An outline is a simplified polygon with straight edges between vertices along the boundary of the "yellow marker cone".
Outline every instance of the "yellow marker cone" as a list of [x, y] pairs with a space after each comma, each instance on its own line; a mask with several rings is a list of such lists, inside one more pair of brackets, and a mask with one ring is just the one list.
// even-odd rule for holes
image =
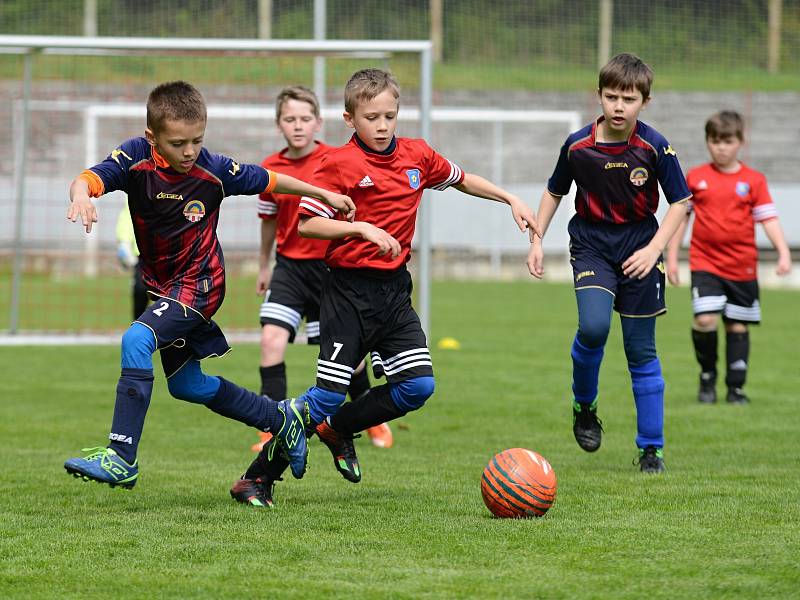
[[454, 338], [450, 337], [445, 337], [440, 339], [437, 345], [438, 349], [451, 350], [460, 350], [461, 346], [460, 342]]

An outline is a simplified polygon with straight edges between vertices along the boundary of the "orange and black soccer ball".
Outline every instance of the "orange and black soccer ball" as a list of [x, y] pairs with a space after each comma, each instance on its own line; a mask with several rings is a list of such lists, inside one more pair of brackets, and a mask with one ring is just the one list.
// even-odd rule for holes
[[557, 487], [556, 474], [547, 460], [536, 452], [521, 448], [512, 448], [499, 453], [493, 457], [484, 471], [481, 480], [481, 491], [485, 504], [494, 515], [501, 518], [522, 518], [543, 516], [552, 505], [555, 499]]

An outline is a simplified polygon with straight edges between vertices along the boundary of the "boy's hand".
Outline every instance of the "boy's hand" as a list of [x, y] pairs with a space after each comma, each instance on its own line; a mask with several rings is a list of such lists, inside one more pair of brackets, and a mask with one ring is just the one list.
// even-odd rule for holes
[[382, 256], [391, 253], [391, 258], [396, 258], [400, 255], [401, 247], [398, 241], [384, 230], [366, 222], [361, 222], [361, 237], [366, 240], [376, 244], [379, 248], [379, 255]]
[[343, 214], [348, 221], [353, 222], [355, 215], [356, 208], [354, 203], [350, 197], [332, 192], [326, 192], [325, 197], [322, 199], [328, 204], [339, 212]]
[[88, 195], [78, 193], [74, 195], [68, 208], [67, 218], [75, 223], [79, 215], [87, 233], [91, 232], [93, 223], [97, 222], [97, 213], [96, 208]]
[[269, 286], [271, 279], [271, 269], [267, 267], [263, 269], [260, 269], [257, 277], [256, 288], [256, 295], [257, 295], [263, 298]]
[[677, 261], [673, 261], [668, 258], [666, 264], [667, 277], [670, 284], [676, 287], [680, 285], [679, 266]]
[[648, 245], [636, 251], [627, 259], [622, 263], [623, 273], [627, 276], [633, 278], [642, 279], [649, 274], [661, 254], [661, 250]]
[[776, 271], [776, 275], [783, 276], [789, 274], [791, 271], [792, 265], [791, 256], [788, 254], [784, 255], [779, 255], [778, 260]]
[[510, 196], [509, 203], [513, 217], [519, 228], [524, 233], [527, 229], [532, 243], [535, 235], [542, 235], [531, 208], [515, 196]]
[[541, 239], [536, 235], [528, 253], [527, 264], [528, 268], [531, 275], [541, 280], [544, 274], [543, 261], [543, 248]]

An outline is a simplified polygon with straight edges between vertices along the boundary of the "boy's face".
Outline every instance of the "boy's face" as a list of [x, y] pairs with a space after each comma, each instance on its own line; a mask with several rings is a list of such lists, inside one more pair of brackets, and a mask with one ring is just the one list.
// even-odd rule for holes
[[724, 169], [732, 166], [738, 162], [738, 153], [743, 142], [735, 135], [727, 135], [720, 137], [708, 137], [706, 141], [709, 152], [713, 162], [719, 168]]
[[393, 138], [397, 124], [398, 102], [391, 90], [386, 89], [371, 100], [357, 104], [353, 115], [345, 111], [343, 116], [347, 126], [354, 129], [359, 138], [371, 149], [379, 152], [387, 149]]
[[313, 143], [315, 136], [320, 130], [323, 120], [315, 115], [311, 104], [300, 100], [288, 99], [282, 105], [278, 122], [278, 126], [290, 149], [297, 151], [303, 150]]
[[610, 134], [616, 134], [621, 137], [630, 134], [641, 111], [650, 99], [644, 100], [641, 92], [637, 88], [625, 90], [610, 88], [603, 88], [598, 92], [607, 130]]
[[148, 128], [145, 132], [148, 141], [155, 149], [169, 164], [174, 170], [180, 173], [188, 173], [197, 159], [202, 148], [206, 125], [206, 121], [190, 122], [166, 119], [159, 131], [155, 132]]

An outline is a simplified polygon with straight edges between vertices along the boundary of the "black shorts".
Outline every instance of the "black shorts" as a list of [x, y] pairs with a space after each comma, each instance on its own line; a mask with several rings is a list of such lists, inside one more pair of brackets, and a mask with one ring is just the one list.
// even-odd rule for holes
[[162, 365], [165, 375], [169, 378], [191, 359], [201, 359], [223, 355], [231, 350], [221, 329], [213, 320], [207, 320], [198, 312], [170, 298], [157, 296], [153, 302], [135, 321], [144, 325], [152, 331], [156, 339], [157, 347], [160, 351]]
[[757, 324], [761, 319], [761, 312], [759, 300], [759, 288], [757, 280], [741, 281], [735, 281], [723, 278], [709, 272], [699, 271], [691, 271], [691, 287], [693, 311], [695, 315], [711, 313], [722, 313], [724, 320], [729, 321]]
[[276, 255], [277, 263], [272, 275], [270, 285], [260, 309], [260, 322], [262, 326], [268, 324], [276, 325], [289, 331], [290, 337], [289, 341], [293, 343], [301, 321], [305, 317], [309, 344], [319, 344], [319, 327], [320, 299], [323, 283], [330, 273], [323, 260], [297, 260]]
[[626, 277], [622, 271], [622, 263], [637, 250], [647, 245], [656, 233], [658, 226], [655, 218], [620, 225], [589, 222], [577, 215], [569, 222], [570, 246], [570, 258], [574, 279], [574, 289], [597, 288], [607, 290], [614, 298], [614, 308], [620, 315], [630, 317], [643, 317], [656, 316], [666, 312], [665, 293], [665, 272], [663, 258], [659, 257], [655, 265], [644, 279]]
[[431, 357], [419, 319], [411, 304], [412, 278], [404, 267], [396, 271], [386, 273], [372, 269], [333, 269], [324, 285], [320, 312], [321, 336], [316, 385], [321, 388], [344, 394], [349, 385], [353, 372], [369, 350], [380, 354], [385, 375], [390, 384], [421, 376], [433, 376]]

